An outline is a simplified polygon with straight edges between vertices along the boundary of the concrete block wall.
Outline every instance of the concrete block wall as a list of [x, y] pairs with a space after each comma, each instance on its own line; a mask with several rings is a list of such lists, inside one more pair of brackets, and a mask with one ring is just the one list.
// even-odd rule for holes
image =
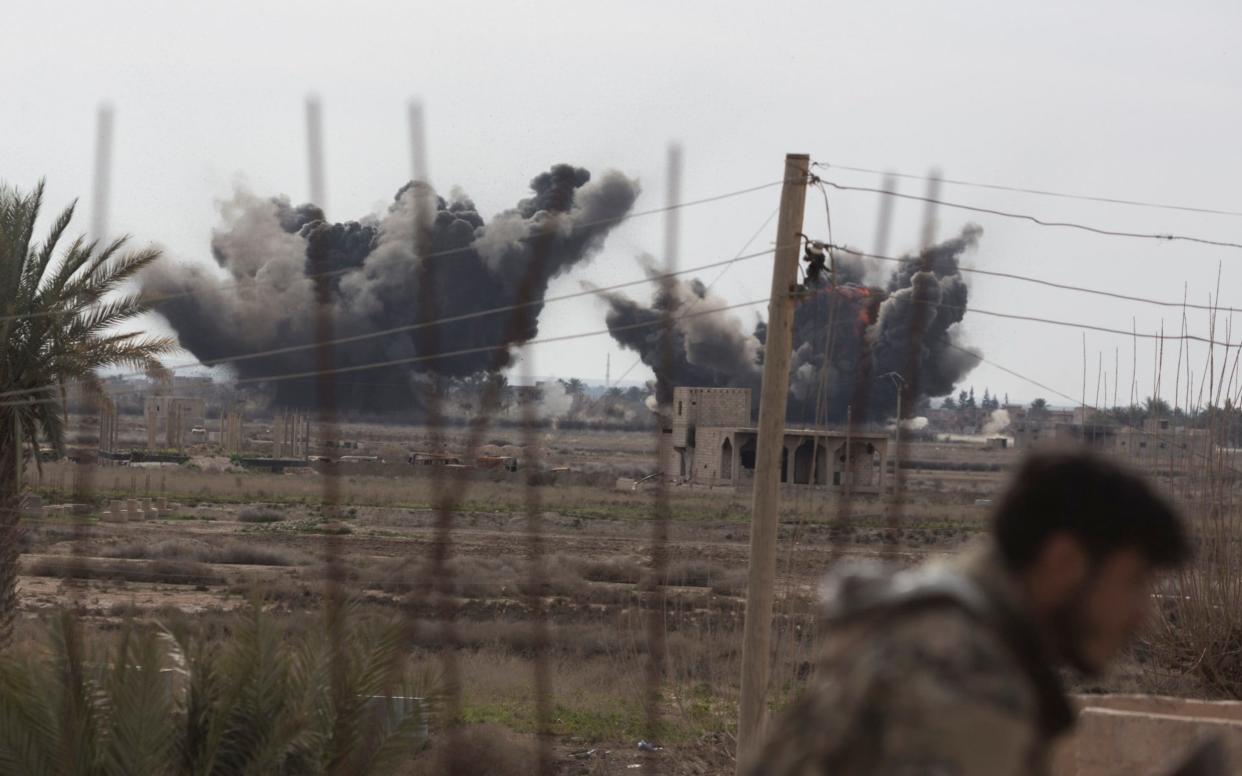
[[674, 434], [662, 433], [660, 436], [657, 454], [665, 477], [677, 481], [681, 475], [681, 457], [684, 453], [674, 447]]
[[1078, 725], [1068, 738], [1059, 744], [1052, 768], [1052, 776], [1153, 776], [1170, 773], [1196, 745], [1210, 738], [1221, 740], [1227, 761], [1227, 773], [1242, 773], [1242, 703], [1226, 701], [1203, 701], [1140, 695], [1081, 696]]
[[700, 427], [697, 431], [696, 446], [694, 450], [692, 481], [704, 484], [713, 484], [719, 480], [721, 455], [720, 450], [724, 440], [730, 433], [729, 429], [713, 427]]
[[673, 406], [673, 444], [678, 447], [699, 446], [696, 438], [691, 446], [691, 430], [709, 426], [734, 427], [751, 425], [751, 393], [749, 389], [733, 388], [678, 387], [674, 389]]
[[695, 421], [700, 426], [722, 426], [726, 427], [747, 426], [751, 425], [751, 393], [749, 389], [729, 388], [693, 388], [690, 400], [697, 403]]

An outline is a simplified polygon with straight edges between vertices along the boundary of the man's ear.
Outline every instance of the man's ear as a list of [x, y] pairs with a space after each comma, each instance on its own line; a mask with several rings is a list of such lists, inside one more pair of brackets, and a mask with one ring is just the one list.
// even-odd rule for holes
[[1045, 541], [1029, 570], [1028, 581], [1045, 603], [1059, 603], [1069, 596], [1074, 595], [1086, 578], [1089, 571], [1089, 558], [1080, 541], [1067, 531], [1060, 531], [1049, 536]]

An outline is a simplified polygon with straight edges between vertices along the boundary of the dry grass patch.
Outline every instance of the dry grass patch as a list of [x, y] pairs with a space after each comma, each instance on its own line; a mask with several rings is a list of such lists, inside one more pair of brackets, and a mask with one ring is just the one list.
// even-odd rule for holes
[[205, 563], [281, 566], [304, 565], [311, 562], [310, 558], [302, 553], [285, 548], [232, 541], [223, 542], [217, 545], [208, 545], [179, 540], [171, 539], [152, 544], [133, 542], [103, 548], [100, 552], [101, 557], [134, 559], [187, 560]]
[[95, 559], [79, 559], [68, 556], [45, 556], [34, 560], [25, 567], [24, 573], [31, 576], [53, 577], [79, 579], [101, 579], [131, 582], [158, 583], [200, 586], [222, 584], [224, 578], [202, 563], [191, 561], [156, 560], [150, 561], [111, 561]]
[[641, 581], [644, 575], [644, 568], [640, 563], [631, 558], [611, 558], [604, 560], [591, 560], [579, 562], [578, 566], [584, 579], [598, 582], [635, 584]]
[[267, 524], [281, 521], [285, 519], [283, 514], [268, 509], [244, 508], [238, 513], [237, 518], [238, 522], [249, 523]]
[[[510, 597], [519, 595], [572, 596], [581, 592], [586, 585], [573, 560], [559, 556], [545, 558], [542, 579], [534, 581], [527, 561], [520, 557], [479, 558], [475, 557], [455, 558], [447, 563], [443, 574], [436, 575], [435, 590], [464, 598]], [[363, 570], [356, 570], [351, 576], [360, 581], [365, 588], [396, 594], [409, 593], [420, 584], [429, 585], [431, 577], [425, 563], [414, 563], [406, 559], [379, 560]]]
[[433, 737], [427, 749], [413, 759], [411, 768], [403, 773], [410, 776], [525, 776], [538, 772], [537, 748], [529, 737], [521, 737], [498, 725], [488, 724], [463, 726]]

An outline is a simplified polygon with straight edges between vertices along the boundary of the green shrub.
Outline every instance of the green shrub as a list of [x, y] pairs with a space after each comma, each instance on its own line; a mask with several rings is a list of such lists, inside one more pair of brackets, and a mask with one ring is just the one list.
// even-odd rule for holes
[[283, 520], [284, 516], [273, 511], [261, 509], [248, 508], [240, 510], [236, 519], [240, 522], [249, 523], [260, 523], [264, 524], [278, 522]]
[[[330, 773], [381, 774], [401, 772], [425, 741], [429, 708], [434, 710], [437, 693], [428, 681], [416, 682], [405, 669], [406, 654], [399, 624], [377, 627], [344, 627], [337, 671], [328, 670], [332, 652], [327, 634], [316, 629], [284, 633], [256, 603], [237, 616], [227, 643], [211, 644], [199, 637], [126, 623], [115, 641], [85, 640], [81, 624], [67, 611], [55, 620], [46, 647], [0, 655], [0, 772], [37, 776], [67, 774], [326, 774]], [[401, 697], [422, 697], [424, 704], [399, 703]]]

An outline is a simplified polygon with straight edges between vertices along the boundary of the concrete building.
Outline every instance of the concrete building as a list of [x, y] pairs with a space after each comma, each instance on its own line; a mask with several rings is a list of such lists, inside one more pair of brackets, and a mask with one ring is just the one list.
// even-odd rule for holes
[[1203, 465], [1205, 459], [1214, 450], [1210, 430], [1174, 426], [1169, 419], [1149, 418], [1144, 421], [1142, 428], [1123, 428], [1118, 430], [1116, 441], [1116, 452], [1142, 466], [1182, 469]]
[[460, 458], [451, 454], [442, 452], [412, 451], [407, 454], [407, 462], [412, 465], [425, 466], [451, 466], [460, 465]]
[[1054, 441], [1062, 443], [1071, 442], [1083, 443], [1097, 450], [1110, 451], [1115, 448], [1115, 436], [1121, 428], [1111, 422], [1095, 421], [1084, 423], [1066, 419], [1053, 420], [1045, 418], [1033, 419], [1029, 417], [1011, 423], [1011, 430], [1014, 440], [1014, 447], [1018, 449], [1033, 449]]
[[[758, 431], [751, 421], [751, 393], [749, 389], [680, 387], [674, 389], [672, 416], [663, 430], [660, 454], [665, 476], [673, 480], [704, 485], [736, 485], [748, 483], [753, 478]], [[781, 482], [791, 485], [819, 486], [861, 493], [883, 493], [887, 469], [888, 435], [884, 433], [852, 433], [836, 430], [786, 428], [781, 465]]]
[[1121, 457], [1141, 466], [1183, 469], [1193, 465], [1211, 452], [1212, 446], [1209, 430], [1174, 426], [1168, 418], [1147, 418], [1140, 427], [1125, 426], [1102, 416], [1077, 414], [1071, 422], [1027, 419], [1014, 424], [1013, 431], [1016, 448], [1023, 449], [1037, 448], [1051, 443], [1083, 445], [1097, 451]]
[[183, 451], [189, 430], [195, 426], [205, 426], [205, 399], [196, 397], [181, 397], [166, 395], [146, 396], [145, 405], [145, 414], [148, 450], [166, 449], [170, 450]]

